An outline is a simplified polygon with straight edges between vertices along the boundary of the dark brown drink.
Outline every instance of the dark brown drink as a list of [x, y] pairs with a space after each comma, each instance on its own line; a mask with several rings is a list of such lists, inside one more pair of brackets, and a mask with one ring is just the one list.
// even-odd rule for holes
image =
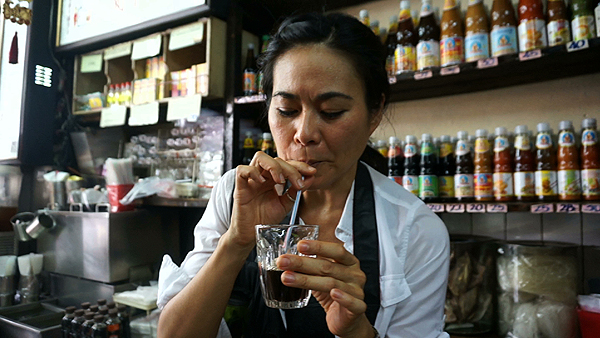
[[265, 287], [265, 298], [283, 302], [290, 302], [302, 300], [308, 296], [309, 290], [285, 286], [281, 281], [281, 277], [283, 272], [282, 270], [268, 269], [261, 269], [262, 276]]

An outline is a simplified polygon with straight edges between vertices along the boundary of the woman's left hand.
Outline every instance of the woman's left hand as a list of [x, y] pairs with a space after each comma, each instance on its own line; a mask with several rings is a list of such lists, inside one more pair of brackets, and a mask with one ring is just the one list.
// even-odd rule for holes
[[325, 311], [327, 324], [331, 333], [341, 337], [360, 336], [362, 332], [373, 332], [364, 312], [367, 307], [364, 301], [364, 287], [366, 280], [366, 276], [360, 268], [359, 260], [345, 249], [342, 244], [320, 241], [303, 240], [298, 243], [298, 252], [307, 255], [316, 255], [316, 258], [288, 254], [280, 256], [277, 262], [278, 267], [285, 271], [282, 275], [282, 282], [287, 286], [313, 290], [312, 294], [319, 302]]

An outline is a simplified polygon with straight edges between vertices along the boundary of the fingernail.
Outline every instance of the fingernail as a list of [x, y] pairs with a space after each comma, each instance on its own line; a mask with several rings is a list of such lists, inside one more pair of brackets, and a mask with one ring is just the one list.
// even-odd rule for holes
[[304, 252], [309, 250], [309, 245], [307, 243], [303, 242], [297, 245], [298, 250], [300, 251], [304, 251]]
[[293, 283], [295, 281], [295, 277], [293, 273], [288, 272], [283, 274], [283, 282], [288, 283]]
[[280, 257], [279, 259], [278, 257], [277, 263], [278, 267], [283, 269], [287, 268], [290, 264], [290, 259], [289, 259], [285, 257]]
[[341, 299], [343, 296], [342, 292], [338, 289], [332, 289], [331, 292], [331, 296], [338, 299]]
[[266, 181], [266, 180], [262, 175], [258, 177], [260, 178], [259, 179], [261, 183], [265, 183]]
[[304, 181], [303, 179], [299, 179], [297, 180], [297, 184], [300, 188], [304, 188], [305, 184], [304, 185]]
[[285, 184], [285, 180], [286, 182], [284, 175], [282, 174], [279, 175], [280, 181], [279, 183]]
[[315, 167], [309, 166], [309, 170], [312, 171], [316, 171], [317, 169]]

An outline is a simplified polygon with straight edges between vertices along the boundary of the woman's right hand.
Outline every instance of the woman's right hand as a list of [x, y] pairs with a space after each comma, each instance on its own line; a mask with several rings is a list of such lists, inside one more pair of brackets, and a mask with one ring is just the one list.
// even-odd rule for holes
[[[236, 171], [236, 180], [231, 224], [228, 231], [229, 239], [238, 246], [250, 250], [255, 245], [255, 225], [262, 224], [278, 224], [292, 208], [298, 191], [308, 189], [312, 183], [316, 169], [303, 162], [293, 161], [286, 161], [280, 158], [273, 158], [263, 152], [258, 151], [249, 166], [237, 166]], [[285, 184], [288, 179], [292, 185], [287, 192], [279, 196], [275, 188], [276, 184]]]

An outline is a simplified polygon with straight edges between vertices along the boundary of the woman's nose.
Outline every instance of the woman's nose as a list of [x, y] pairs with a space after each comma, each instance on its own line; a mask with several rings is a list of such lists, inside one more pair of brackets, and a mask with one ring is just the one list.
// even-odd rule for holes
[[294, 137], [294, 141], [302, 146], [306, 146], [312, 144], [318, 144], [321, 140], [321, 135], [319, 125], [319, 120], [318, 113], [310, 110], [304, 110], [297, 118], [295, 125], [296, 125], [296, 131]]

